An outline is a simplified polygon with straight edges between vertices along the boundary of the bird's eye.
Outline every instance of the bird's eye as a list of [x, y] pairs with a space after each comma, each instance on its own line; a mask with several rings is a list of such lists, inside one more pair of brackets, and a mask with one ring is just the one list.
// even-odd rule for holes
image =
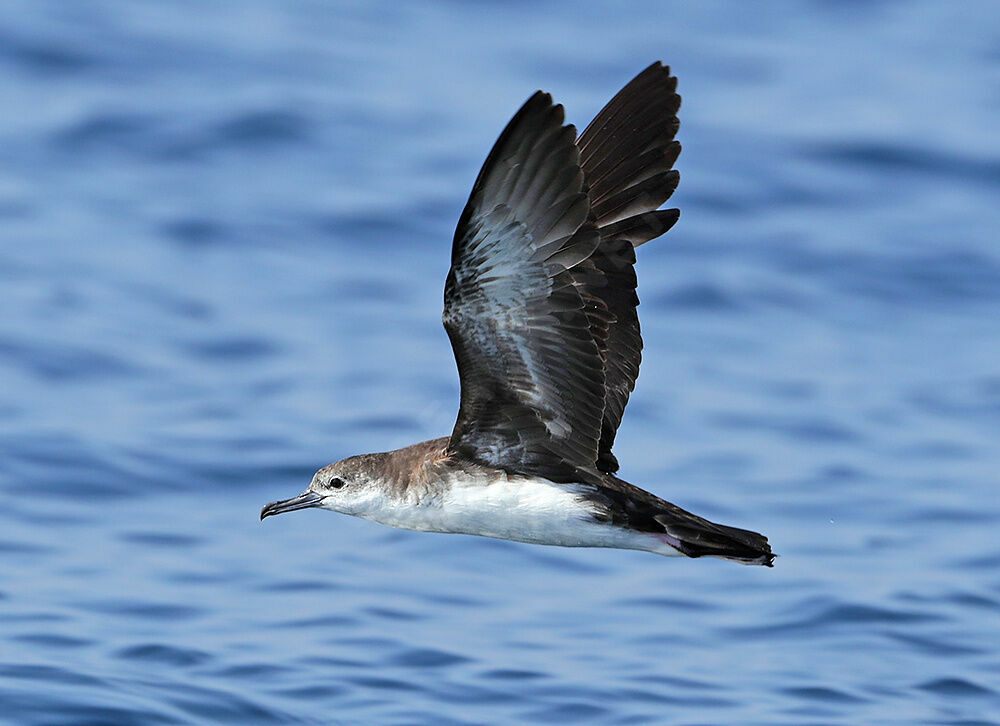
[[339, 478], [334, 478], [330, 480], [329, 485], [332, 488], [337, 489], [342, 489], [345, 485], [345, 481]]

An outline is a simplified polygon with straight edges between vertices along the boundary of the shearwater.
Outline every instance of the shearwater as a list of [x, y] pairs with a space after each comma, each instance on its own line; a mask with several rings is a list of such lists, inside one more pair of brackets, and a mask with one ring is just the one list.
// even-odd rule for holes
[[457, 360], [461, 391], [459, 415], [451, 435], [393, 451], [353, 456], [320, 469], [303, 495], [265, 505], [260, 518], [300, 509], [322, 508], [412, 530], [471, 534], [537, 544], [634, 549], [665, 555], [710, 556], [771, 567], [774, 557], [764, 535], [713, 523], [614, 476], [619, 467], [611, 448], [639, 371], [642, 343], [636, 308], [635, 247], [666, 233], [679, 217], [678, 209], [659, 210], [677, 186], [680, 175], [672, 168], [679, 154], [677, 79], [658, 61], [636, 76], [603, 109], [579, 137], [548, 93], [536, 92], [513, 117], [488, 155], [457, 225], [445, 288], [443, 320]]

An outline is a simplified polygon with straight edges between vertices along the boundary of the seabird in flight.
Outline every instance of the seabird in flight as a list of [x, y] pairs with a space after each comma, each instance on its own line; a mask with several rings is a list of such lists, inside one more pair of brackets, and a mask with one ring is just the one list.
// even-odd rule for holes
[[629, 82], [578, 137], [548, 93], [536, 92], [512, 118], [485, 161], [457, 226], [445, 288], [443, 321], [455, 353], [461, 384], [460, 410], [451, 435], [388, 452], [353, 456], [320, 469], [303, 495], [265, 505], [260, 518], [300, 509], [322, 508], [412, 530], [469, 534], [547, 545], [633, 549], [674, 556], [714, 557], [771, 567], [774, 557], [764, 535], [713, 523], [614, 476], [619, 467], [611, 448], [639, 370], [642, 344], [636, 306], [635, 247], [666, 233], [680, 215], [677, 209], [659, 210], [678, 185], [679, 174], [671, 168], [679, 155], [677, 79], [658, 61]]

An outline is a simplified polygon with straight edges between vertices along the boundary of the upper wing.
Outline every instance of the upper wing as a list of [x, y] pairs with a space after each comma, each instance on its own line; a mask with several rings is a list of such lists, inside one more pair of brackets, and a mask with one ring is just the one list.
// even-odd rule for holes
[[612, 314], [607, 335], [605, 376], [606, 386], [597, 468], [611, 474], [619, 468], [611, 449], [627, 403], [638, 376], [642, 345], [638, 318], [634, 247], [665, 233], [679, 217], [679, 209], [655, 211], [676, 189], [680, 176], [672, 168], [681, 148], [674, 138], [679, 125], [680, 96], [676, 93], [677, 78], [670, 76], [670, 70], [657, 61], [633, 79], [599, 113], [579, 138], [580, 160], [591, 203], [592, 215], [603, 239], [591, 262], [602, 272], [607, 283], [593, 290]]
[[563, 126], [563, 109], [539, 91], [520, 109], [499, 138], [483, 166], [458, 225], [453, 243], [452, 264], [446, 283], [443, 321], [453, 346], [461, 381], [461, 406], [448, 450], [487, 465], [564, 481], [578, 478], [578, 469], [593, 470], [600, 438], [605, 397], [603, 350], [609, 321], [606, 305], [590, 289], [602, 285], [604, 276], [589, 259], [600, 244], [600, 234], [592, 219], [573, 126]]

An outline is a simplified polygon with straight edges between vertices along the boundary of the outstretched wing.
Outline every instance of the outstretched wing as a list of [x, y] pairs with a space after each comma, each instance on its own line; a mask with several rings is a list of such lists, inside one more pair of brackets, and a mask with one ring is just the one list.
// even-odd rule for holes
[[604, 107], [579, 138], [580, 160], [588, 190], [593, 218], [599, 229], [602, 241], [591, 261], [604, 274], [605, 284], [594, 289], [612, 315], [607, 334], [605, 377], [606, 388], [597, 467], [606, 474], [616, 472], [619, 466], [611, 451], [616, 433], [640, 369], [642, 341], [638, 322], [634, 248], [666, 232], [680, 216], [677, 209], [656, 211], [674, 192], [680, 177], [672, 168], [680, 152], [680, 144], [673, 140], [679, 125], [680, 96], [676, 93], [677, 79], [658, 61], [639, 74]]
[[446, 282], [443, 321], [453, 346], [461, 382], [461, 406], [448, 448], [452, 453], [490, 466], [558, 481], [578, 479], [578, 470], [593, 470], [600, 440], [605, 396], [603, 349], [609, 320], [605, 303], [590, 290], [603, 284], [604, 276], [589, 259], [601, 243], [600, 234], [592, 219], [573, 126], [563, 126], [563, 108], [539, 91], [519, 110], [499, 138], [479, 174], [457, 228], [453, 244], [452, 265]]

